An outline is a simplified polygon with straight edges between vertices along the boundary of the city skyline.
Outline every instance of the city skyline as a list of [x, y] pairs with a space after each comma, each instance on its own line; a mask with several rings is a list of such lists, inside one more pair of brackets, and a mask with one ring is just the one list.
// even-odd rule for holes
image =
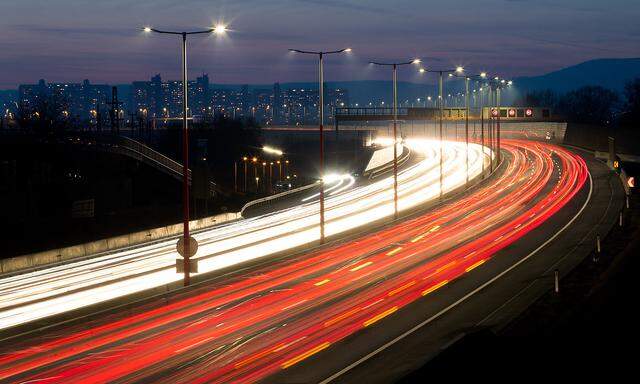
[[[327, 67], [327, 80], [350, 80], [385, 79], [384, 72], [363, 67], [369, 59], [421, 57], [429, 67], [463, 65], [472, 68], [485, 69], [508, 76], [536, 75], [594, 58], [640, 56], [640, 29], [634, 21], [640, 14], [640, 5], [621, 1], [606, 5], [593, 1], [546, 2], [534, 9], [525, 1], [490, 0], [481, 2], [456, 1], [452, 6], [413, 1], [400, 1], [389, 10], [380, 1], [357, 2], [277, 1], [255, 7], [255, 2], [205, 2], [194, 0], [179, 3], [141, 1], [132, 5], [126, 15], [120, 12], [122, 1], [113, 1], [107, 4], [70, 0], [64, 0], [51, 4], [33, 0], [26, 0], [4, 11], [6, 21], [0, 28], [0, 48], [3, 52], [0, 89], [16, 88], [18, 84], [46, 78], [59, 82], [71, 82], [89, 78], [98, 83], [127, 83], [154, 73], [164, 73], [166, 78], [179, 78], [179, 58], [176, 52], [178, 41], [150, 38], [139, 31], [142, 26], [186, 28], [207, 26], [217, 22], [227, 23], [231, 30], [227, 37], [211, 37], [190, 41], [190, 78], [206, 71], [215, 83], [230, 84], [312, 81], [316, 78], [314, 63], [306, 58], [292, 59], [286, 48], [294, 47], [307, 48], [352, 46], [355, 50], [351, 55], [332, 59]], [[400, 75], [404, 81], [421, 81], [414, 73]]]
[[[9, 117], [24, 113], [39, 117], [38, 113], [51, 113], [48, 104], [56, 109], [53, 115], [74, 126], [88, 124], [97, 128], [118, 120], [125, 123], [157, 121], [162, 125], [182, 115], [182, 81], [163, 79], [159, 73], [146, 80], [138, 80], [126, 85], [95, 84], [87, 79], [76, 83], [48, 82], [42, 79], [32, 84], [20, 84], [13, 100], [0, 101], [0, 107], [6, 109], [5, 116]], [[244, 85], [237, 89], [215, 88], [206, 73], [193, 80], [189, 80], [188, 92], [189, 114], [197, 120], [210, 119], [216, 116], [225, 116], [230, 118], [251, 117], [261, 124], [280, 124], [303, 125], [317, 122], [318, 88], [313, 86], [291, 88], [282, 86], [277, 82], [268, 87], [258, 88]], [[326, 118], [332, 120], [332, 108], [351, 106], [348, 89], [328, 87], [325, 91]]]

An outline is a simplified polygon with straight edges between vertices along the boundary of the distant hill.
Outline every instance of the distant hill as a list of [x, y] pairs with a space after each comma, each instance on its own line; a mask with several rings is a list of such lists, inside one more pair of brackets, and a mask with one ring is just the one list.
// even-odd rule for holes
[[[539, 76], [514, 78], [514, 92], [504, 95], [505, 102], [509, 102], [513, 98], [532, 90], [539, 90], [550, 89], [558, 93], [562, 93], [588, 85], [598, 85], [618, 92], [622, 92], [627, 81], [640, 76], [640, 58], [629, 58], [625, 59], [598, 59], [588, 61]], [[348, 89], [350, 97], [352, 103], [359, 103], [363, 105], [370, 101], [378, 102], [384, 99], [387, 103], [391, 101], [391, 81], [372, 80], [370, 81], [355, 81], [327, 82], [327, 87]], [[422, 84], [406, 82], [398, 82], [399, 102], [409, 100], [415, 102], [419, 96], [423, 101], [425, 96], [436, 94], [435, 84]], [[317, 88], [317, 83], [309, 82], [280, 83], [281, 89], [302, 88]], [[445, 93], [463, 92], [463, 81], [445, 81]], [[214, 84], [214, 88], [239, 89], [242, 85], [230, 84]], [[259, 85], [249, 85], [249, 89], [259, 89], [272, 88], [274, 84], [263, 84]]]
[[563, 93], [583, 86], [592, 85], [598, 85], [615, 91], [620, 92], [624, 89], [624, 85], [627, 81], [640, 76], [640, 58], [629, 58], [625, 59], [598, 59], [588, 61], [540, 76], [515, 78], [514, 82], [520, 91], [550, 89], [558, 93]]

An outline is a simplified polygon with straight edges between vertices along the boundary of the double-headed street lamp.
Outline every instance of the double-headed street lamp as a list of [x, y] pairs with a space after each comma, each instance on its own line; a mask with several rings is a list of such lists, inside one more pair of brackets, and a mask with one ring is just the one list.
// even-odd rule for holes
[[188, 161], [189, 157], [187, 108], [188, 109], [187, 101], [188, 97], [187, 72], [187, 36], [199, 34], [208, 34], [212, 33], [219, 34], [224, 34], [227, 29], [225, 25], [219, 25], [205, 30], [191, 31], [172, 31], [160, 30], [149, 27], [142, 28], [144, 32], [149, 33], [153, 32], [160, 34], [177, 35], [182, 37], [182, 63], [183, 101], [183, 200], [183, 232], [182, 245], [184, 276], [184, 286], [190, 285], [190, 261], [191, 253], [195, 253], [191, 248], [191, 238], [189, 234], [189, 197], [188, 174]]
[[[495, 143], [496, 161], [499, 165], [501, 158], [501, 149], [500, 138], [501, 134], [500, 129], [500, 123], [501, 113], [500, 109], [501, 101], [501, 89], [512, 85], [514, 83], [505, 79], [501, 79], [496, 75], [492, 80], [488, 82], [489, 88], [489, 94], [491, 98], [491, 91], [495, 92], [493, 95], [496, 107], [495, 108], [495, 132], [491, 132], [492, 136], [494, 136]], [[493, 161], [492, 163], [492, 171], [493, 169]]]
[[324, 79], [323, 72], [323, 56], [331, 54], [336, 54], [346, 52], [351, 52], [351, 47], [333, 51], [309, 51], [293, 49], [289, 49], [290, 52], [314, 55], [318, 57], [319, 93], [319, 123], [320, 145], [320, 163], [319, 165], [321, 178], [320, 183], [320, 191], [319, 195], [320, 207], [320, 243], [324, 242], [325, 235], [324, 200], [324, 183], [323, 179], [324, 169], [324, 150], [323, 127], [324, 115], [323, 88]]
[[[450, 74], [450, 76], [460, 77], [464, 77], [465, 83], [465, 133], [466, 153], [465, 157], [466, 161], [466, 181], [468, 184], [469, 178], [469, 171], [468, 173], [469, 165], [469, 161], [468, 159], [469, 155], [468, 151], [469, 151], [469, 103], [469, 81], [472, 79], [484, 79], [488, 76], [486, 72], [481, 72], [480, 74], [470, 75]], [[483, 163], [484, 165], [484, 158]]]
[[444, 103], [443, 94], [443, 76], [445, 73], [452, 74], [454, 73], [461, 74], [464, 72], [464, 68], [461, 66], [459, 66], [454, 69], [432, 70], [424, 68], [420, 68], [419, 73], [439, 73], [438, 92], [439, 123], [440, 159], [440, 197], [444, 196], [443, 195], [443, 128], [443, 101]]
[[394, 190], [394, 220], [398, 218], [398, 196], [397, 165], [397, 67], [400, 66], [412, 64], [418, 64], [421, 62], [418, 58], [413, 60], [405, 62], [393, 63], [371, 62], [369, 63], [373, 65], [384, 66], [388, 66], [392, 67], [393, 79], [393, 151], [393, 162], [394, 184], [393, 186]]

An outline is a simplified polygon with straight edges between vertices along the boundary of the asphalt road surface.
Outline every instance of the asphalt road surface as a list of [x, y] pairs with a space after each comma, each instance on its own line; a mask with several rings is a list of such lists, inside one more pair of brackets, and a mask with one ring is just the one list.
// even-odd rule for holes
[[[500, 324], [518, 306], [504, 303], [526, 303], [530, 286], [558, 261], [578, 259], [576, 249], [590, 234], [575, 235], [598, 221], [610, 197], [590, 178], [585, 160], [562, 148], [550, 144], [506, 139], [503, 144], [505, 160], [497, 174], [461, 197], [409, 220], [346, 243], [276, 263], [162, 302], [151, 303], [123, 314], [116, 314], [81, 325], [61, 327], [3, 344], [0, 357], [0, 380], [62, 382], [245, 382], [321, 382], [327, 379], [348, 382], [389, 382], [422, 363], [433, 351], [460, 335], [461, 324]], [[592, 172], [598, 172], [596, 179], [605, 171], [594, 162]], [[497, 288], [497, 294], [486, 294]]]
[[[175, 264], [178, 257], [175, 247], [175, 238], [143, 245], [22, 274], [0, 278], [0, 330], [23, 325], [103, 302], [135, 294], [158, 287], [163, 288], [181, 281], [182, 276], [176, 273]], [[301, 247], [316, 244], [320, 238], [319, 221], [319, 203], [311, 202], [280, 211], [223, 225], [194, 234], [199, 243], [198, 253], [191, 259], [197, 261], [199, 274], [211, 273]], [[466, 149], [463, 142], [445, 142], [441, 179], [439, 141], [416, 140], [409, 144], [422, 153], [422, 160], [404, 169], [398, 176], [398, 207], [400, 211], [407, 211], [438, 198], [441, 192], [453, 191], [464, 185], [466, 167], [464, 162]], [[325, 202], [325, 233], [327, 237], [336, 236], [393, 216], [393, 178], [388, 176], [368, 184], [344, 190], [337, 194], [329, 193]], [[474, 177], [482, 173], [483, 162], [488, 162], [488, 157], [478, 144], [469, 145], [469, 176]]]

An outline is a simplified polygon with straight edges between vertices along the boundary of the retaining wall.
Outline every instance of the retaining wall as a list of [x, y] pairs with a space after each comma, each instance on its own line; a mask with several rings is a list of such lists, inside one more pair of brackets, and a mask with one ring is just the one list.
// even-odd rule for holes
[[[180, 236], [184, 225], [180, 223], [119, 236], [67, 247], [29, 254], [6, 259], [0, 260], [0, 274], [5, 274], [28, 270], [47, 265], [55, 264], [74, 259], [93, 257], [103, 253], [111, 252], [144, 243], [168, 239]], [[232, 221], [241, 218], [240, 212], [231, 212], [191, 221], [190, 226], [191, 231], [198, 231], [219, 224]]]

